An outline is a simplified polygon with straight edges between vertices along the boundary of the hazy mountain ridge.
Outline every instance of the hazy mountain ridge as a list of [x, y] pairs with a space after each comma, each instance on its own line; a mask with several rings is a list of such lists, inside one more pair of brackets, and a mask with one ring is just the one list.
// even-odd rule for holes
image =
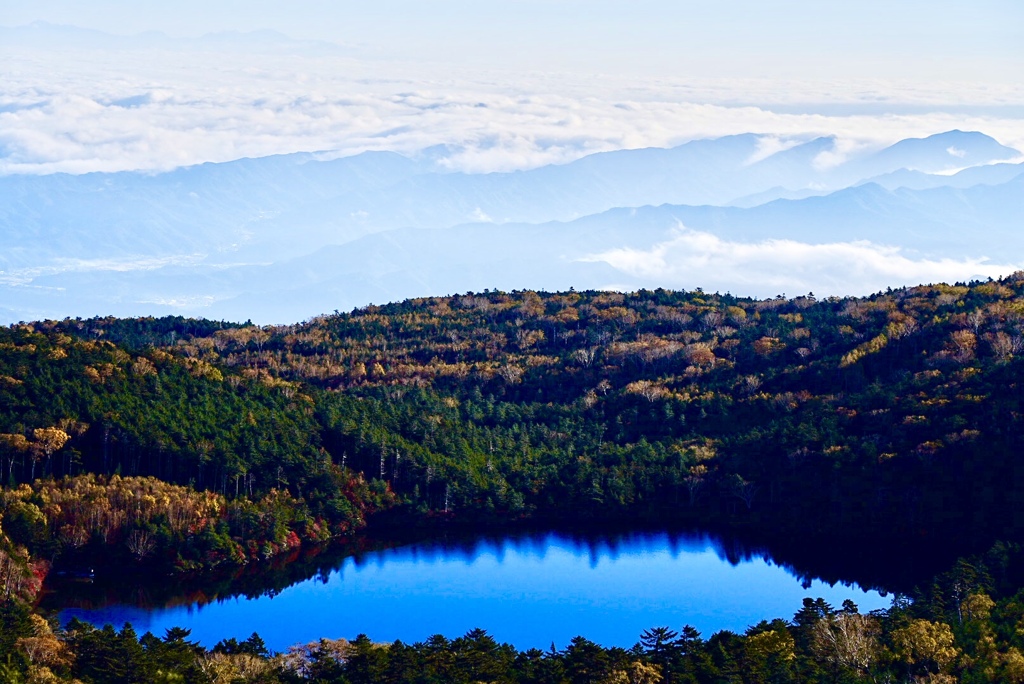
[[122, 254], [156, 256], [203, 251], [209, 253], [232, 250], [261, 238], [260, 223], [293, 209], [313, 205], [318, 199], [345, 192], [358, 193], [386, 186], [419, 171], [418, 163], [390, 152], [373, 152], [335, 160], [320, 161], [312, 154], [287, 155], [189, 167], [157, 175], [128, 172], [101, 174], [0, 177], [0, 225], [3, 229], [3, 254], [26, 243], [34, 249], [34, 264], [56, 257], [92, 258]]
[[[0, 177], [0, 225], [4, 252], [24, 246], [76, 259], [120, 253], [155, 256], [170, 253], [216, 252], [269, 242], [269, 255], [278, 256], [282, 235], [286, 242], [340, 243], [368, 232], [404, 227], [443, 228], [475, 220], [503, 223], [569, 220], [619, 207], [668, 204], [721, 205], [739, 197], [782, 187], [792, 191], [838, 189], [874, 177], [865, 171], [881, 168], [880, 157], [894, 165], [888, 173], [915, 166], [936, 169], [936, 150], [958, 144], [980, 164], [1022, 155], [982, 135], [953, 132], [918, 141], [910, 150], [895, 146], [823, 171], [814, 168], [817, 158], [834, 147], [833, 138], [814, 139], [749, 163], [765, 140], [752, 134], [691, 142], [672, 149], [640, 149], [594, 154], [563, 166], [553, 165], [523, 172], [483, 174], [438, 173], [433, 162], [418, 162], [393, 153], [373, 152], [326, 162], [311, 154], [287, 155], [184, 168], [160, 174], [131, 173]], [[185, 246], [177, 250], [161, 241]], [[940, 180], [930, 177], [929, 188]]]
[[[536, 224], [470, 224], [439, 230], [406, 228], [374, 233], [341, 245], [325, 246], [311, 254], [270, 264], [215, 268], [184, 264], [118, 273], [99, 271], [54, 274], [34, 278], [33, 285], [47, 289], [23, 292], [26, 301], [64, 300], [88, 311], [128, 312], [141, 300], [155, 311], [196, 310], [214, 317], [243, 320], [255, 315], [278, 321], [308, 317], [326, 311], [421, 296], [491, 288], [522, 289], [701, 287], [723, 290], [753, 289], [765, 297], [788, 289], [769, 280], [757, 283], [732, 260], [688, 275], [682, 268], [644, 275], [600, 256], [618, 250], [632, 250], [641, 257], [656, 261], [659, 245], [671, 245], [682, 236], [714, 236], [725, 245], [762, 245], [781, 240], [812, 244], [865, 241], [887, 244], [914, 244], [927, 258], [951, 254], [1024, 260], [1024, 251], [1013, 252], [1015, 230], [1024, 209], [1024, 173], [1009, 184], [962, 189], [890, 190], [871, 184], [800, 201], [781, 200], [749, 209], [671, 205], [616, 209], [568, 222]], [[821, 279], [827, 269], [812, 261], [800, 268]]]
[[[710, 249], [705, 261], [787, 240], [811, 246], [863, 241], [900, 248], [919, 259], [1024, 259], [1011, 248], [1024, 211], [1024, 165], [998, 162], [1022, 156], [982, 134], [953, 131], [833, 163], [837, 152], [833, 137], [786, 143], [750, 134], [693, 142], [670, 149], [625, 150], [591, 155], [570, 163], [517, 172], [484, 174], [446, 173], [439, 164], [446, 150], [426, 151], [418, 160], [380, 151], [336, 159], [314, 154], [296, 154], [190, 167], [159, 174], [131, 173], [0, 177], [0, 282], [4, 283], [6, 319], [85, 314], [187, 313], [267, 321], [292, 320], [373, 302], [488, 288], [715, 287], [771, 297], [773, 287], [797, 287], [773, 277], [758, 285], [728, 264], [719, 271], [684, 277], [680, 265], [694, 249]], [[979, 164], [950, 175], [949, 164]]]

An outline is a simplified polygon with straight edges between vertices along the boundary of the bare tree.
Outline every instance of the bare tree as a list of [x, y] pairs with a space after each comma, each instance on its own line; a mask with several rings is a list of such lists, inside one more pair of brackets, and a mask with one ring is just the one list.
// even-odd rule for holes
[[131, 553], [140, 561], [151, 553], [155, 547], [155, 541], [150, 533], [146, 530], [136, 529], [129, 534], [126, 541], [126, 545]]
[[704, 485], [708, 471], [707, 467], [702, 464], [698, 464], [689, 468], [689, 475], [683, 479], [688, 490], [689, 498], [689, 505], [692, 507], [695, 503]]
[[597, 347], [590, 347], [575, 350], [572, 355], [573, 359], [583, 367], [588, 369], [593, 363], [596, 356]]
[[30, 446], [29, 442], [25, 436], [20, 434], [0, 434], [0, 451], [3, 455], [7, 473], [7, 480], [11, 479], [14, 463], [18, 457], [29, 451]]
[[505, 364], [498, 370], [498, 374], [509, 384], [516, 384], [520, 381], [523, 374], [523, 369], [517, 365], [509, 364]]
[[732, 494], [744, 502], [749, 511], [752, 507], [754, 499], [759, 489], [758, 485], [754, 482], [745, 480], [742, 476], [735, 474], [732, 479], [731, 486]]
[[821, 659], [833, 665], [851, 669], [861, 675], [868, 675], [871, 668], [878, 659], [881, 651], [879, 640], [880, 628], [877, 618], [857, 613], [842, 612], [822, 618], [813, 625], [812, 651]]

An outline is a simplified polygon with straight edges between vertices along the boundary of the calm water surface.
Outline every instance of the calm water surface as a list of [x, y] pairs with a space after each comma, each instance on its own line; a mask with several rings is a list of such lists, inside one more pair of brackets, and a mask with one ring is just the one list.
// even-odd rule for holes
[[706, 637], [723, 628], [739, 632], [763, 619], [792, 617], [805, 597], [822, 597], [836, 606], [849, 597], [865, 611], [890, 606], [891, 599], [855, 586], [802, 580], [762, 557], [733, 559], [713, 538], [701, 535], [638, 534], [582, 541], [556, 532], [459, 546], [419, 544], [346, 558], [334, 570], [295, 584], [271, 596], [225, 598], [208, 603], [157, 609], [118, 604], [92, 609], [66, 608], [59, 614], [63, 621], [75, 617], [97, 624], [132, 622], [139, 634], [149, 631], [160, 636], [172, 625], [192, 629], [192, 637], [209, 647], [226, 637], [244, 638], [256, 630], [273, 650], [283, 650], [293, 643], [366, 634], [376, 641], [418, 641], [439, 633], [454, 638], [477, 626], [518, 648], [563, 646], [577, 634], [605, 645], [632, 646], [642, 631], [653, 626], [695, 626]]

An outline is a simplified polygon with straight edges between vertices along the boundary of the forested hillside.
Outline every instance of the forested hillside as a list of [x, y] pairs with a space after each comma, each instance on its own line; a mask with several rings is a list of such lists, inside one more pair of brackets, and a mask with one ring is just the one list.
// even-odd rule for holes
[[[190, 571], [240, 563], [347, 534], [367, 524], [504, 524], [518, 521], [696, 523], [852, 539], [941, 540], [945, 544], [1015, 538], [1024, 494], [1024, 467], [1019, 462], [1024, 347], [1024, 275], [997, 281], [898, 289], [866, 298], [751, 300], [718, 293], [643, 291], [624, 295], [610, 292], [486, 292], [420, 300], [333, 314], [292, 326], [261, 327], [181, 318], [56, 320], [0, 328], [0, 464], [7, 485], [0, 499], [0, 577], [3, 581], [9, 639], [33, 629], [19, 602], [31, 600], [50, 566]], [[755, 642], [793, 654], [787, 634], [797, 642], [795, 662], [789, 654], [772, 662], [792, 675], [803, 656], [866, 673], [878, 663], [860, 665], [820, 659], [811, 636], [775, 624], [755, 628], [745, 639], [715, 646], [731, 658]], [[888, 621], [858, 623], [874, 635], [908, 629], [943, 629], [911, 620], [946, 619], [968, 594], [952, 599], [937, 583], [931, 604]], [[669, 672], [668, 656], [657, 650], [605, 654], [608, 672]], [[583, 641], [561, 654], [514, 654], [516, 667], [573, 668], [566, 659]], [[983, 573], [959, 569], [960, 592], [995, 588]], [[952, 645], [919, 671], [944, 672], [961, 656]], [[886, 656], [910, 672], [917, 657], [893, 640]], [[75, 644], [117, 642], [80, 627], [63, 638]], [[820, 609], [818, 618], [832, 625], [855, 619]], [[384, 669], [396, 652], [373, 651]], [[1002, 596], [1011, 597], [1015, 579], [1003, 579]]]
[[966, 535], [997, 524], [1012, 529], [1024, 490], [1024, 471], [1018, 463], [1024, 279], [910, 288], [859, 299], [748, 299], [700, 292], [494, 292], [418, 300], [326, 316], [299, 325], [269, 328], [180, 319], [99, 319], [33, 323], [0, 330], [0, 464], [10, 485], [80, 474], [147, 476], [236, 499], [285, 492], [329, 517], [346, 482], [367, 482], [377, 498], [398, 495], [399, 511], [420, 519], [471, 513], [501, 520], [530, 517], [694, 519], [794, 527], [833, 534]]

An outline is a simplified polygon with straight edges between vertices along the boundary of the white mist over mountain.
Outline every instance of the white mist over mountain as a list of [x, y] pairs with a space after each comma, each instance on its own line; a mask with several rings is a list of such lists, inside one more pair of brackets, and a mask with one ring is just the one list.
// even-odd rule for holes
[[817, 294], [858, 294], [914, 282], [998, 276], [1024, 265], [1018, 242], [1024, 134], [1024, 6], [1008, 0], [981, 0], [967, 11], [957, 3], [778, 3], [645, 0], [383, 1], [370, 6], [313, 0], [283, 11], [277, 2], [184, 1], [176, 4], [13, 0], [0, 13], [0, 321], [73, 315], [181, 313], [274, 322], [399, 298], [490, 288], [699, 287], [763, 296], [812, 290]]
[[[295, 24], [294, 16], [255, 25], [270, 10], [256, 6], [237, 12], [176, 10], [174, 19], [149, 3], [79, 6], [75, 3], [5, 3], [0, 12], [0, 174], [169, 169], [197, 163], [320, 150], [346, 155], [368, 150], [387, 150], [409, 155], [443, 145], [439, 161], [448, 169], [472, 172], [503, 171], [567, 162], [597, 151], [674, 146], [691, 140], [750, 132], [785, 137], [837, 136], [834, 156], [954, 129], [981, 130], [1010, 146], [1024, 148], [1024, 86], [1016, 76], [1024, 69], [1018, 50], [1004, 47], [1014, 8], [990, 9], [992, 39], [971, 58], [953, 61], [974, 66], [966, 76], [927, 59], [931, 72], [902, 71], [916, 61], [905, 54], [878, 71], [864, 66], [919, 34], [914, 23], [898, 41], [880, 19], [872, 27], [883, 34], [873, 42], [840, 59], [863, 65], [856, 75], [839, 68], [821, 71], [821, 63], [833, 60], [834, 46], [811, 58], [803, 52], [818, 41], [808, 29], [814, 25], [835, 33], [827, 17], [811, 12], [791, 26], [792, 10], [759, 27], [766, 33], [800, 33], [799, 47], [761, 46], [770, 54], [751, 57], [754, 7], [748, 15], [711, 10], [705, 3], [689, 14], [676, 8], [690, 3], [639, 3], [633, 12], [623, 12], [624, 3], [590, 3], [578, 20], [606, 27], [619, 20], [622, 35], [586, 34], [567, 19], [580, 3], [484, 2], [461, 18], [420, 8], [464, 5], [446, 0], [437, 3], [400, 3], [406, 17], [422, 17], [422, 36], [413, 40], [397, 18], [355, 32], [383, 10], [296, 12], [321, 29], [296, 40], [276, 28]], [[521, 6], [491, 51], [462, 34], [429, 33], [430, 25], [449, 20], [482, 34], [499, 31], [489, 21], [502, 15], [501, 5]], [[640, 7], [675, 17], [650, 38], [662, 55], [638, 71], [628, 66], [649, 23]], [[548, 15], [579, 41], [578, 52], [602, 58], [583, 62], [555, 49], [563, 43], [543, 21]], [[763, 57], [785, 61], [784, 67], [765, 71]], [[1022, 68], [1008, 76], [995, 65], [1017, 62]], [[723, 52], [746, 57], [727, 70]], [[714, 47], [704, 45], [708, 34], [722, 38]], [[447, 52], [467, 40], [460, 57]], [[193, 20], [192, 31], [183, 31], [182, 18]], [[949, 13], [931, 11], [933, 24]], [[88, 29], [65, 25], [73, 20], [92, 26]], [[165, 33], [175, 26], [185, 37]]]
[[[383, 151], [333, 159], [301, 154], [202, 165], [161, 173], [19, 175], [0, 177], [0, 284], [9, 320], [70, 315], [180, 313], [264, 322], [298, 320], [328, 311], [405, 298], [485, 289], [704, 288], [761, 296], [789, 293], [858, 294], [917, 282], [995, 277], [1016, 271], [1024, 261], [1017, 237], [1024, 214], [1024, 165], [1020, 153], [979, 132], [950, 131], [923, 139], [909, 139], [879, 151], [864, 151], [823, 167], [816, 160], [835, 147], [834, 139], [782, 140], [749, 134], [690, 142], [671, 149], [650, 148], [594, 154], [570, 163], [508, 173], [472, 174], [439, 169], [430, 153], [414, 159]], [[969, 162], [977, 165], [950, 175], [949, 167]], [[804, 193], [803, 199], [775, 199]]]

